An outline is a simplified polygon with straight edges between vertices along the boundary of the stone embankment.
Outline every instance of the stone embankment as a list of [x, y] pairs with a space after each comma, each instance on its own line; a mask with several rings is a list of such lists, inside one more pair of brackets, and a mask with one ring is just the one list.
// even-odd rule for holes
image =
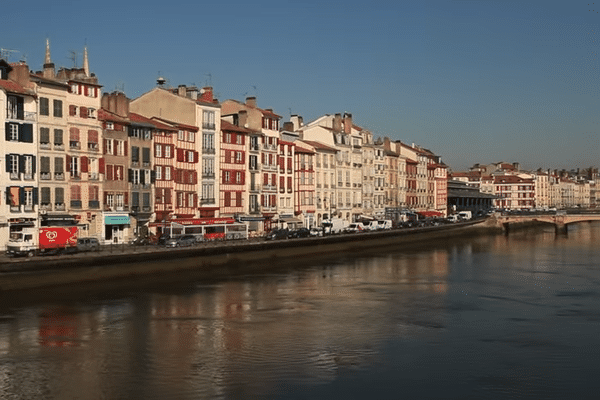
[[411, 243], [431, 241], [460, 236], [476, 235], [499, 231], [492, 220], [485, 220], [433, 227], [428, 227], [288, 240], [271, 241], [261, 240], [237, 241], [217, 244], [211, 243], [183, 249], [168, 249], [154, 246], [150, 247], [117, 246], [104, 249], [100, 252], [57, 256], [36, 257], [31, 259], [0, 260], [0, 291], [5, 292], [22, 290], [128, 279], [164, 278], [170, 280], [176, 280], [189, 275], [196, 279], [226, 277], [231, 275], [266, 271], [287, 264], [295, 263], [301, 265], [303, 260], [318, 257], [327, 257], [372, 249], [384, 249], [391, 246], [400, 246]]

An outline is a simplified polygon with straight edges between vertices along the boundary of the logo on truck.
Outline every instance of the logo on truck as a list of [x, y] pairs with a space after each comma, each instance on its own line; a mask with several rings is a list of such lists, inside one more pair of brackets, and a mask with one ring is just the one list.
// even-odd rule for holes
[[58, 235], [59, 234], [55, 231], [46, 231], [46, 238], [47, 238], [49, 242], [51, 242], [55, 241]]

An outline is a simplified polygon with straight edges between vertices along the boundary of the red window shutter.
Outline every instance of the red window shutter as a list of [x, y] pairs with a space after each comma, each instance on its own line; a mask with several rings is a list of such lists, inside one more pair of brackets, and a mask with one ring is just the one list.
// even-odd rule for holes
[[242, 192], [238, 192], [240, 191], [236, 192], [236, 206], [240, 207], [241, 205], [242, 207]]
[[290, 189], [292, 188], [292, 178], [290, 177], [288, 177], [288, 187], [287, 185], [288, 189]]
[[261, 153], [261, 162], [264, 166], [265, 162], [265, 153]]
[[282, 175], [282, 177], [280, 177], [280, 187], [282, 190], [285, 186], [285, 179]]
[[225, 178], [226, 180], [226, 174], [225, 172], [227, 171], [222, 171], [222, 183], [224, 184], [226, 183]]
[[94, 97], [98, 98], [96, 97], [98, 97], [98, 89], [96, 86], [94, 89]]
[[76, 114], [76, 106], [74, 105], [69, 105], [69, 115], [71, 116], [75, 116]]
[[183, 149], [177, 149], [177, 161], [183, 161]]
[[224, 205], [225, 207], [229, 207], [230, 206], [231, 194], [230, 192], [225, 192], [224, 195]]
[[170, 156], [170, 158], [174, 158], [175, 156], [175, 146], [173, 145], [169, 145], [171, 149]]
[[245, 152], [242, 152], [241, 161], [242, 164], [246, 163], [245, 162]]
[[245, 184], [245, 173], [246, 172], [242, 171], [241, 180], [241, 184]]
[[103, 154], [106, 154], [107, 148], [107, 140], [109, 139], [103, 139], [103, 148], [102, 150]]
[[82, 156], [81, 159], [81, 172], [86, 173], [88, 172], [88, 157], [84, 156]]
[[275, 206], [276, 204], [276, 195], [271, 195], [271, 206]]
[[285, 158], [280, 156], [278, 156], [279, 161], [278, 162], [279, 165], [281, 170], [285, 169]]
[[66, 155], [66, 170], [69, 171], [70, 169], [71, 160], [71, 156], [70, 155]]
[[111, 181], [113, 180], [113, 172], [114, 166], [109, 164], [110, 165], [106, 165], [106, 180]]
[[288, 170], [290, 170], [291, 172], [292, 168], [292, 159], [290, 158], [288, 158], [288, 167], [287, 165]]
[[87, 118], [87, 108], [82, 106], [81, 108], [80, 106], [80, 117], [83, 118]]
[[266, 206], [265, 201], [265, 195], [261, 195], [261, 204], [262, 206]]
[[269, 165], [273, 165], [273, 154], [268, 154], [268, 161]]
[[80, 84], [76, 85], [78, 86], [78, 94], [82, 94], [82, 85], [78, 85]]
[[165, 189], [165, 203], [168, 204], [172, 204], [171, 193], [171, 189]]
[[230, 159], [231, 157], [230, 152], [229, 150], [225, 150], [225, 163], [230, 163]]
[[128, 192], [125, 192], [124, 195], [124, 205], [128, 206], [129, 205], [128, 198]]
[[117, 147], [118, 141], [115, 139], [113, 139], [113, 155], [117, 155]]
[[86, 86], [84, 86], [84, 95], [87, 96], [88, 96], [88, 87]]
[[124, 168], [121, 164], [120, 166], [118, 166], [119, 173], [119, 177], [121, 181], [124, 180]]
[[105, 160], [104, 158], [100, 158], [99, 161], [99, 173], [104, 174], [105, 174]]
[[276, 174], [272, 174], [272, 178], [271, 181], [274, 186], [276, 183]]
[[124, 141], [124, 156], [127, 156], [128, 154], [128, 141]]
[[192, 152], [194, 153], [194, 163], [198, 163], [199, 161], [199, 153], [196, 151]]
[[268, 175], [266, 172], [264, 175], [264, 184], [267, 185], [268, 183]]

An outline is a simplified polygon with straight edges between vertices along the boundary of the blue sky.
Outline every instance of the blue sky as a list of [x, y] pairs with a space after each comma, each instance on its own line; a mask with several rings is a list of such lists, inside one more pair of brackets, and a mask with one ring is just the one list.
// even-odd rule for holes
[[518, 162], [525, 168], [568, 168], [600, 166], [600, 115], [598, 45], [600, 41], [600, 3], [584, 1], [474, 0], [365, 1], [324, 2], [310, 1], [198, 2], [167, 1], [121, 2], [29, 1], [6, 6], [0, 28], [0, 48], [18, 50], [10, 56], [11, 63], [24, 56], [33, 71], [42, 68], [46, 38], [50, 39], [53, 62], [58, 66], [73, 66], [69, 51], [78, 51], [80, 67], [83, 47], [87, 43], [91, 68], [107, 91], [123, 88], [131, 99], [153, 88], [159, 73], [173, 86], [180, 84], [212, 85], [220, 100], [256, 96], [260, 107], [271, 108], [288, 121], [290, 114], [302, 115], [306, 122], [324, 114], [351, 112], [357, 125], [370, 129], [376, 134], [424, 146], [442, 157], [453, 170], [464, 170], [475, 163]]

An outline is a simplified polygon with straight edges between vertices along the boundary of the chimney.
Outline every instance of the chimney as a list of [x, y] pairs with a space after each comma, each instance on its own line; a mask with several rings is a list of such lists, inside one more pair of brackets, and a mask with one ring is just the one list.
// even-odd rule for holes
[[177, 94], [181, 97], [186, 97], [186, 85], [179, 85]]
[[247, 97], [246, 100], [246, 105], [252, 107], [257, 107], [256, 101], [256, 97], [252, 96], [253, 97]]
[[351, 133], [352, 123], [352, 114], [348, 113], [344, 113], [344, 133], [349, 134]]
[[115, 93], [116, 101], [116, 107], [115, 114], [127, 118], [129, 114], [129, 100], [124, 93], [120, 92]]
[[291, 121], [293, 125], [293, 127], [292, 131], [295, 131], [299, 129], [303, 126], [303, 118], [300, 116], [296, 115], [292, 115], [291, 117]]
[[187, 97], [191, 98], [193, 100], [198, 100], [198, 92], [199, 92], [196, 86], [192, 86], [188, 88], [187, 89]]
[[214, 99], [213, 98], [213, 88], [211, 87], [204, 87], [202, 90], [200, 98], [201, 101], [209, 103], [212, 103]]
[[238, 126], [243, 127], [247, 127], [247, 116], [248, 118], [247, 111], [245, 110], [240, 110], [238, 113]]
[[333, 125], [333, 129], [335, 132], [339, 132], [342, 131], [341, 115], [340, 113], [336, 113], [334, 116]]
[[294, 123], [292, 122], [284, 122], [283, 126], [283, 130], [286, 131], [293, 132], [294, 130]]
[[26, 88], [30, 88], [30, 73], [28, 65], [22, 61], [14, 65], [11, 65], [12, 69], [8, 74], [8, 78], [16, 82], [22, 86]]

